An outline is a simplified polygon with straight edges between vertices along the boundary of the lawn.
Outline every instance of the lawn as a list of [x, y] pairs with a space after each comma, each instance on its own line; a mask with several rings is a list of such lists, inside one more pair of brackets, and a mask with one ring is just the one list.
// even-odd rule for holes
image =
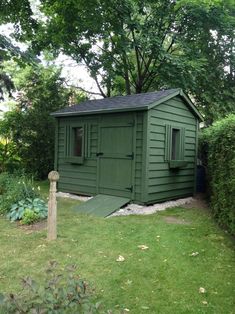
[[[96, 298], [102, 301], [104, 309], [114, 309], [116, 314], [122, 309], [129, 309], [129, 313], [181, 313], [203, 313], [224, 314], [235, 313], [235, 265], [234, 242], [226, 233], [218, 228], [206, 210], [198, 208], [176, 208], [148, 216], [139, 216], [117, 217], [106, 219], [91, 217], [74, 213], [71, 208], [77, 201], [65, 199], [58, 199], [58, 241], [48, 243], [46, 239], [46, 230], [33, 231], [20, 228], [14, 223], [10, 223], [2, 217], [0, 221], [0, 249], [1, 255], [0, 278], [0, 291], [10, 292], [20, 290], [20, 278], [27, 275], [32, 275], [36, 280], [42, 278], [47, 262], [51, 260], [57, 260], [61, 268], [68, 264], [77, 264], [79, 273], [82, 277], [90, 282], [95, 289]], [[123, 256], [125, 260], [121, 262], [116, 261], [119, 255]], [[205, 288], [206, 293], [199, 293], [199, 287]], [[137, 246], [144, 245], [148, 247], [145, 251]]]

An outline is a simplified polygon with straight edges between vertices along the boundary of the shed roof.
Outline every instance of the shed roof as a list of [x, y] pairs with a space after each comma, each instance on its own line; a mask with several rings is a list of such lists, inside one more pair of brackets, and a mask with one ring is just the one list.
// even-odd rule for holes
[[56, 117], [69, 116], [91, 114], [114, 112], [132, 111], [143, 110], [147, 110], [169, 99], [178, 95], [184, 98], [184, 99], [196, 116], [201, 120], [203, 120], [202, 117], [188, 97], [183, 93], [181, 89], [169, 89], [167, 90], [163, 90], [156, 92], [143, 93], [124, 96], [119, 96], [101, 99], [89, 100], [83, 102], [78, 104], [67, 107], [53, 113], [51, 114]]

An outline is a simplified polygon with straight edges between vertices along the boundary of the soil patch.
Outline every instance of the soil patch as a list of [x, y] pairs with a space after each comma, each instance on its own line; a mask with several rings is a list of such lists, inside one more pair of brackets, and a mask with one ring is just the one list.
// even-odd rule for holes
[[27, 234], [34, 233], [32, 232], [44, 230], [47, 228], [47, 220], [42, 220], [44, 221], [40, 221], [31, 225], [22, 225], [19, 221], [18, 223], [18, 227], [20, 227], [20, 229], [24, 230]]
[[208, 209], [209, 207], [209, 206], [206, 200], [206, 195], [204, 194], [197, 194], [193, 199], [192, 197], [192, 201], [182, 206], [185, 208], [195, 208]]

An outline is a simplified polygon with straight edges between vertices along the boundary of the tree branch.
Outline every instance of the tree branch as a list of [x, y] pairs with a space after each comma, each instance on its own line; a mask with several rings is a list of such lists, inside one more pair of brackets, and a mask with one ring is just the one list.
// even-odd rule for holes
[[[107, 96], [102, 89], [100, 83], [99, 84], [98, 79], [96, 74], [94, 74], [90, 76], [94, 79], [99, 90], [101, 95], [105, 98], [107, 97]], [[88, 69], [90, 69], [88, 62], [84, 56], [83, 59], [83, 60]]]
[[102, 94], [97, 92], [94, 92], [87, 90], [80, 86], [76, 86], [71, 84], [69, 84], [66, 82], [65, 81], [66, 86], [80, 90], [88, 94], [102, 96]]

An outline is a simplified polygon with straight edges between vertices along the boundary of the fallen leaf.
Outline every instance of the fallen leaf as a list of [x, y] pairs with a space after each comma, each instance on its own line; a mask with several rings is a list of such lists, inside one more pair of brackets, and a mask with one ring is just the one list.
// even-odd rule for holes
[[201, 304], [207, 305], [209, 303], [205, 300], [201, 302], [203, 303]]
[[125, 308], [124, 311], [128, 312], [131, 311], [127, 308]]
[[115, 260], [118, 262], [122, 262], [126, 259], [122, 256], [120, 254], [119, 257]]
[[140, 307], [144, 310], [148, 310], [150, 308], [147, 306], [142, 306]]
[[138, 248], [142, 249], [140, 250], [145, 250], [149, 248], [148, 246], [144, 245], [139, 245]]
[[132, 281], [128, 279], [126, 282], [127, 285], [131, 285], [132, 283]]
[[194, 257], [200, 254], [199, 253], [199, 252], [194, 252], [189, 255]]
[[199, 288], [199, 293], [203, 293], [202, 294], [206, 293], [206, 289], [202, 287]]

